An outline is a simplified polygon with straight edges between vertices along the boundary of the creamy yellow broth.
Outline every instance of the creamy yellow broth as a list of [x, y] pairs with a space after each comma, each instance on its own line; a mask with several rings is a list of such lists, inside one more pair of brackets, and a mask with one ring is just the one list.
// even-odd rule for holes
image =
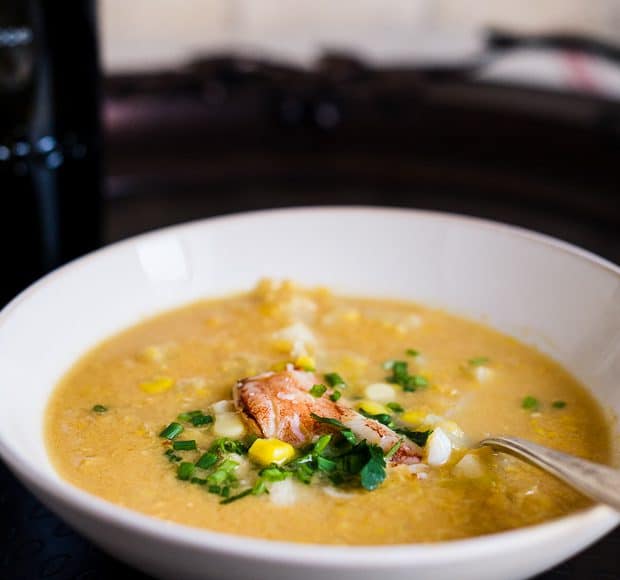
[[[310, 290], [264, 281], [251, 293], [215, 300], [203, 301], [157, 316], [107, 340], [81, 359], [61, 382], [52, 396], [47, 413], [47, 446], [56, 468], [66, 480], [111, 502], [160, 518], [218, 531], [279, 540], [332, 544], [388, 544], [437, 541], [478, 535], [537, 523], [587, 506], [587, 500], [553, 478], [511, 457], [467, 448], [488, 434], [513, 434], [600, 462], [609, 462], [610, 433], [600, 408], [584, 388], [557, 364], [534, 349], [478, 323], [411, 303], [335, 296], [323, 289]], [[296, 503], [284, 506], [274, 504], [269, 495], [250, 496], [225, 506], [202, 486], [177, 479], [176, 468], [163, 454], [165, 444], [159, 434], [180, 412], [201, 409], [208, 413], [210, 403], [231, 398], [231, 386], [239, 379], [293, 362], [301, 347], [280, 331], [298, 323], [313, 333], [317, 342], [302, 344], [319, 373], [337, 371], [349, 383], [342, 400], [358, 405], [370, 383], [385, 382], [384, 361], [392, 359], [407, 360], [411, 371], [426, 377], [430, 385], [407, 394], [396, 384], [394, 400], [409, 412], [412, 426], [462, 430], [466, 436], [443, 466], [430, 466], [422, 478], [405, 467], [389, 468], [387, 480], [375, 491], [347, 490], [343, 497], [327, 494], [322, 485], [296, 484]], [[204, 449], [214, 437], [212, 426], [185, 429], [183, 439], [193, 438]], [[477, 471], [468, 474], [457, 466], [465, 454], [474, 455]], [[535, 397], [539, 408], [522, 408], [525, 397]], [[177, 452], [187, 461], [196, 461], [200, 452]], [[489, 359], [477, 366], [467, 362], [479, 356]], [[108, 411], [98, 414], [91, 409], [104, 404]], [[420, 352], [416, 357], [405, 354], [407, 348]]]

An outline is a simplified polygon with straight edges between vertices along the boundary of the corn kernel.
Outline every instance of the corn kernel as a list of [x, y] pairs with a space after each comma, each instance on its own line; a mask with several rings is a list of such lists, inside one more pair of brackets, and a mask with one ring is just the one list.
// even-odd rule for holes
[[423, 411], [417, 410], [409, 410], [404, 413], [400, 416], [400, 420], [412, 426], [418, 426], [422, 424], [427, 414]]
[[295, 361], [295, 366], [302, 369], [306, 371], [314, 371], [316, 367], [315, 365], [315, 361], [312, 357], [308, 355], [298, 357]]
[[389, 414], [390, 412], [385, 406], [377, 402], [368, 400], [365, 400], [358, 403], [357, 408], [367, 414], [371, 415], [384, 414]]
[[292, 459], [295, 454], [295, 449], [289, 444], [283, 441], [276, 439], [257, 439], [252, 445], [248, 452], [249, 457], [256, 463], [265, 466], [273, 464], [280, 465]]
[[142, 382], [139, 386], [141, 390], [149, 394], [154, 394], [161, 393], [170, 389], [174, 385], [174, 381], [172, 378], [165, 376], [160, 376], [148, 381]]

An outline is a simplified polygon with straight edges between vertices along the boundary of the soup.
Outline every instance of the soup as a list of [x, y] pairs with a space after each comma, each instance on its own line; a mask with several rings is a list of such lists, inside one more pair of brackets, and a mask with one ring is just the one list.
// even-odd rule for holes
[[553, 361], [532, 348], [483, 325], [414, 303], [337, 296], [325, 289], [303, 289], [292, 283], [265, 280], [250, 293], [214, 300], [206, 300], [154, 317], [105, 341], [80, 360], [55, 389], [47, 411], [47, 447], [57, 470], [68, 481], [111, 502], [166, 520], [223, 532], [294, 542], [359, 545], [430, 542], [474, 536], [533, 524], [586, 507], [589, 501], [557, 480], [510, 456], [474, 447], [477, 440], [489, 435], [512, 434], [605, 464], [610, 459], [610, 431], [602, 412], [585, 388]]

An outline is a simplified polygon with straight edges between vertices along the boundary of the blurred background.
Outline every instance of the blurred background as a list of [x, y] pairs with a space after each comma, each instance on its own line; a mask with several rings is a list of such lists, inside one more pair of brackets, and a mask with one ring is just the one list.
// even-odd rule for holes
[[[549, 233], [620, 263], [620, 205], [618, 181], [620, 162], [620, 2], [616, 0], [341, 0], [336, 3], [323, 0], [182, 0], [63, 0], [62, 7], [50, 0], [0, 0], [0, 246], [2, 254], [0, 305], [48, 270], [99, 246], [153, 228], [192, 219], [251, 209], [314, 204], [373, 204], [434, 209], [490, 218]], [[0, 528], [0, 578], [103, 578], [122, 569], [58, 522], [0, 468], [0, 514], [8, 514], [7, 525]], [[617, 533], [589, 552], [549, 574], [548, 578], [619, 578]]]

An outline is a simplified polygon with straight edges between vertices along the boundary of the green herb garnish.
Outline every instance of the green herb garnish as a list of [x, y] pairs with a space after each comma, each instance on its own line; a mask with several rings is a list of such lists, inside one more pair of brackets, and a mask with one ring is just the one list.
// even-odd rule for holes
[[196, 440], [180, 440], [173, 442], [173, 449], [176, 451], [188, 451], [197, 449]]
[[182, 462], [178, 467], [177, 471], [177, 475], [178, 479], [183, 480], [189, 480], [193, 473], [195, 467], [193, 463], [189, 462]]
[[199, 468], [204, 469], [208, 469], [217, 463], [218, 459], [218, 454], [211, 452], [206, 452], [199, 458], [195, 465]]
[[259, 476], [265, 481], [274, 482], [283, 480], [290, 476], [292, 472], [289, 472], [277, 466], [270, 466], [263, 469], [259, 472]]
[[325, 393], [327, 389], [328, 388], [324, 385], [320, 384], [315, 384], [310, 388], [309, 392], [313, 397], [318, 398], [322, 397]]
[[410, 356], [415, 357], [419, 356], [420, 352], [414, 349], [407, 349], [405, 352], [406, 355]]
[[172, 449], [167, 449], [164, 453], [164, 454], [168, 459], [171, 462], [176, 462], [181, 461], [182, 457], [179, 456], [175, 454], [174, 453]]
[[404, 412], [404, 408], [399, 403], [395, 402], [389, 402], [391, 403], [387, 403], [386, 407], [396, 413], [400, 413]]
[[165, 428], [159, 433], [159, 437], [165, 438], [171, 440], [177, 437], [181, 433], [182, 433], [184, 429], [182, 425], [176, 422], [172, 422]]
[[481, 356], [477, 357], [469, 358], [468, 363], [469, 365], [474, 367], [483, 365], [489, 362], [489, 358], [485, 356]]
[[532, 396], [526, 396], [522, 401], [521, 405], [523, 409], [527, 410], [532, 411], [538, 410], [540, 406], [539, 400]]
[[416, 444], [421, 447], [425, 446], [429, 437], [433, 430], [419, 431], [413, 431], [403, 428], [397, 428], [395, 431], [398, 433], [403, 435]]
[[375, 445], [367, 445], [367, 447], [370, 457], [359, 473], [362, 486], [369, 491], [375, 490], [385, 479], [386, 475], [386, 464], [383, 452], [381, 448]]
[[240, 455], [247, 454], [248, 447], [241, 441], [228, 438], [218, 438], [210, 445], [209, 451], [220, 454], [234, 453]]
[[104, 413], [108, 411], [108, 409], [106, 406], [99, 404], [97, 404], [92, 407], [92, 411], [96, 413]]
[[334, 390], [330, 396], [329, 398], [334, 402], [336, 402], [340, 399], [342, 395], [341, 391], [337, 390]]
[[227, 497], [227, 498], [220, 501], [220, 504], [229, 504], [233, 502], [243, 498], [253, 493], [253, 489], [249, 488], [233, 496]]
[[211, 415], [206, 415], [200, 410], [194, 410], [196, 411], [185, 412], [178, 415], [177, 419], [180, 421], [188, 422], [195, 426], [202, 426], [207, 425], [213, 423], [214, 419]]
[[332, 387], [339, 386], [346, 387], [346, 383], [343, 379], [337, 372], [325, 373], [325, 379], [328, 384]]
[[[428, 380], [424, 377], [420, 375], [410, 375], [408, 368], [408, 363], [405, 361], [396, 361], [389, 361], [391, 364], [388, 368], [392, 370], [392, 375], [385, 378], [388, 382], [400, 385], [405, 392], [412, 392], [420, 388], [428, 385]], [[387, 363], [383, 363], [385, 368]]]
[[567, 403], [565, 401], [561, 400], [557, 400], [552, 402], [552, 407], [556, 409], [562, 409], [566, 407], [567, 405]]

